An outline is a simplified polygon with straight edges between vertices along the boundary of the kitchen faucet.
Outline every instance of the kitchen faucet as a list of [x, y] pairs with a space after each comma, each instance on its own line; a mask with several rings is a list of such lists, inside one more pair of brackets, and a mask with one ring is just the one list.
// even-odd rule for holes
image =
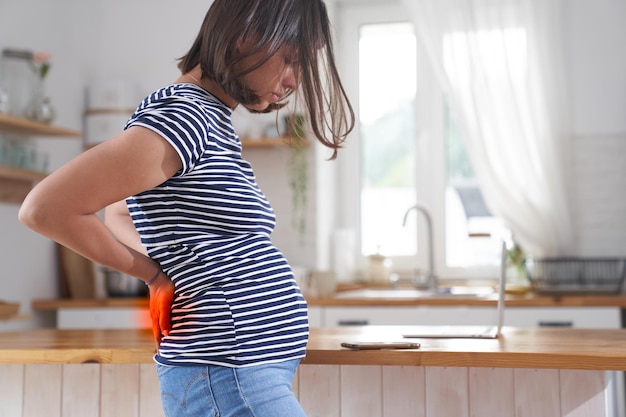
[[432, 217], [429, 211], [425, 205], [421, 203], [416, 203], [416, 204], [408, 208], [403, 219], [403, 226], [406, 225], [408, 214], [414, 209], [423, 214], [426, 220], [428, 232], [428, 243], [429, 249], [428, 270], [426, 276], [428, 288], [431, 290], [436, 290], [438, 286], [437, 278], [434, 267], [434, 247], [433, 228]]

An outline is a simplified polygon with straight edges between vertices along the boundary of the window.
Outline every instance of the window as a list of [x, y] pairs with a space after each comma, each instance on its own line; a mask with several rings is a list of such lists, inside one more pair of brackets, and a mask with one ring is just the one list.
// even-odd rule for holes
[[361, 250], [365, 255], [380, 251], [397, 256], [416, 254], [416, 236], [405, 231], [401, 221], [405, 212], [416, 201], [415, 170], [415, 138], [416, 51], [416, 40], [412, 24], [405, 22], [364, 24], [359, 28], [359, 113], [361, 156], [361, 199], [360, 210]]
[[433, 220], [435, 264], [437, 275], [446, 278], [490, 277], [495, 275], [499, 261], [499, 244], [504, 228], [500, 219], [493, 217], [486, 206], [473, 172], [455, 116], [449, 108], [428, 66], [426, 56], [417, 39], [412, 22], [408, 22], [400, 5], [349, 5], [342, 3], [339, 9], [341, 31], [339, 40], [342, 76], [357, 112], [359, 122], [344, 156], [340, 155], [339, 163], [347, 167], [342, 172], [358, 172], [360, 175], [343, 175], [340, 192], [352, 198], [343, 197], [341, 226], [355, 229], [360, 245], [360, 260], [363, 265], [366, 256], [379, 252], [391, 258], [396, 271], [425, 270], [429, 257], [426, 224], [421, 213], [409, 209], [418, 201], [428, 207]]

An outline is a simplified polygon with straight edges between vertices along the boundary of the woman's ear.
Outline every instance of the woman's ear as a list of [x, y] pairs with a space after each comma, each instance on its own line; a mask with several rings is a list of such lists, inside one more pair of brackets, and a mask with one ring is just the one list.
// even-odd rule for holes
[[243, 34], [242, 36], [238, 37], [235, 43], [235, 52], [242, 54], [246, 54], [254, 49], [258, 50], [260, 46], [257, 43], [258, 39], [253, 35], [247, 34]]
[[241, 49], [242, 50], [244, 45], [246, 42], [245, 36], [242, 36], [238, 38], [235, 44], [235, 52], [237, 53], [241, 53]]

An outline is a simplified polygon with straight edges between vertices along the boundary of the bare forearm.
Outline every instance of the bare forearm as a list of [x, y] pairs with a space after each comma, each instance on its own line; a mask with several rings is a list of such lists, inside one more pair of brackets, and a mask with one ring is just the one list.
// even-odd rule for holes
[[97, 263], [123, 272], [147, 281], [154, 275], [156, 266], [154, 262], [144, 254], [118, 241], [115, 237], [96, 214], [72, 215], [67, 214], [62, 216], [24, 210], [20, 214], [20, 220], [27, 226], [37, 232], [75, 251], [85, 257]]
[[156, 266], [141, 247], [138, 235], [132, 236], [133, 225], [120, 228], [125, 231], [121, 242], [95, 213], [110, 205], [115, 205], [126, 197], [144, 191], [164, 182], [180, 169], [181, 163], [177, 153], [168, 142], [150, 130], [136, 127], [128, 129], [99, 145], [79, 155], [41, 181], [26, 197], [19, 212], [19, 219], [26, 226], [100, 264], [149, 281], [155, 274]]

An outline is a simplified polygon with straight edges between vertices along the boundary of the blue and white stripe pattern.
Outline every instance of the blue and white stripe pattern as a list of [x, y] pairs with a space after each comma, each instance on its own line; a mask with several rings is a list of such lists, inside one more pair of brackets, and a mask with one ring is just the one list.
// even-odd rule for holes
[[172, 309], [172, 331], [162, 342], [155, 360], [164, 365], [210, 364], [239, 367], [303, 358], [309, 333], [306, 303], [294, 280], [293, 273], [282, 253], [271, 243], [270, 236], [275, 224], [274, 212], [257, 184], [250, 164], [241, 158], [241, 142], [232, 128], [230, 108], [206, 91], [192, 84], [174, 84], [161, 89], [146, 97], [125, 127], [141, 126], [158, 133], [176, 149], [182, 161], [182, 170], [162, 184], [126, 200], [132, 219], [150, 256], [159, 263], [175, 284], [175, 299]]

